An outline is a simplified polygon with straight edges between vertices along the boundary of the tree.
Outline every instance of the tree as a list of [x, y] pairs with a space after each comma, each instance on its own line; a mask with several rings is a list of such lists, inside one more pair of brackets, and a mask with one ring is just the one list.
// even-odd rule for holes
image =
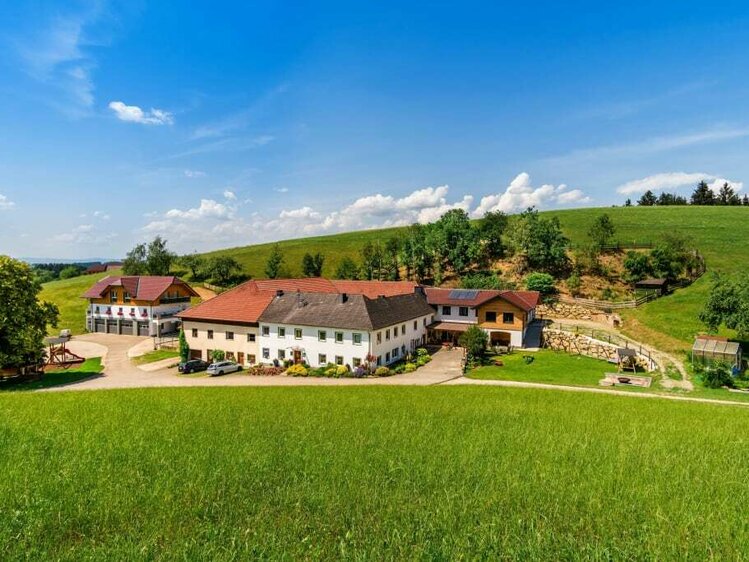
[[535, 272], [528, 275], [525, 279], [525, 285], [528, 290], [540, 292], [543, 295], [549, 295], [555, 293], [556, 289], [553, 277], [546, 273]]
[[123, 273], [126, 275], [147, 275], [147, 248], [145, 244], [137, 244], [131, 251], [127, 253], [126, 257], [123, 263]]
[[233, 257], [225, 255], [220, 255], [210, 259], [207, 263], [205, 270], [213, 282], [220, 286], [226, 286], [232, 283], [233, 279], [242, 269], [242, 265]]
[[59, 279], [68, 279], [80, 276], [83, 270], [79, 267], [74, 265], [70, 265], [62, 269], [59, 274]]
[[337, 279], [347, 279], [354, 280], [358, 279], [359, 268], [354, 260], [348, 256], [344, 256], [339, 263], [336, 269], [334, 276]]
[[625, 271], [625, 278], [627, 282], [634, 283], [652, 275], [653, 269], [649, 256], [644, 253], [633, 251], [629, 251], [626, 256], [623, 263]]
[[710, 293], [699, 315], [699, 319], [707, 328], [709, 332], [716, 333], [722, 325], [736, 331], [739, 338], [743, 339], [749, 336], [749, 275], [743, 273], [731, 277], [714, 274]]
[[700, 378], [704, 386], [708, 388], [721, 388], [725, 386], [730, 387], [734, 386], [732, 375], [732, 369], [730, 365], [724, 362], [716, 362], [715, 364], [705, 367], [700, 374]]
[[745, 194], [742, 199], [742, 205], [745, 206], [749, 206], [749, 195]]
[[615, 227], [612, 221], [608, 215], [604, 213], [596, 218], [593, 224], [588, 231], [588, 235], [599, 251], [609, 244], [615, 233]]
[[385, 242], [384, 254], [383, 273], [386, 279], [389, 280], [396, 281], [400, 279], [400, 263], [399, 259], [401, 248], [401, 242], [400, 238], [396, 236], [392, 236]]
[[508, 247], [521, 261], [521, 270], [533, 269], [554, 274], [563, 271], [568, 265], [567, 248], [569, 240], [563, 235], [558, 217], [546, 218], [540, 217], [537, 210], [530, 208], [517, 216], [508, 229], [507, 241]]
[[309, 253], [305, 253], [302, 259], [302, 272], [305, 277], [321, 277], [323, 266], [325, 259], [324, 255], [318, 252], [314, 255]]
[[466, 289], [510, 290], [517, 288], [514, 283], [502, 278], [497, 274], [488, 272], [476, 272], [461, 277], [460, 283], [460, 287]]
[[652, 206], [656, 205], [657, 201], [656, 197], [651, 190], [647, 190], [640, 198], [637, 203], [638, 206]]
[[625, 202], [625, 207], [630, 207], [632, 206], [632, 202], [630, 198], [627, 198]]
[[679, 206], [688, 204], [687, 200], [682, 196], [676, 194], [672, 194], [663, 192], [658, 197], [656, 205], [661, 206], [674, 206], [679, 205]]
[[0, 368], [18, 368], [30, 365], [37, 365], [42, 362], [44, 355], [44, 341], [48, 325], [56, 326], [59, 314], [57, 307], [50, 303], [39, 301], [38, 297], [41, 287], [30, 265], [6, 256], [0, 256]]
[[484, 216], [479, 227], [479, 236], [482, 248], [483, 258], [488, 263], [501, 259], [504, 255], [504, 248], [502, 238], [507, 227], [508, 221], [507, 215], [499, 211], [489, 211]]
[[270, 279], [275, 279], [280, 277], [281, 272], [284, 261], [284, 256], [279, 244], [275, 244], [272, 249], [266, 263], [265, 272], [266, 276]]
[[202, 276], [203, 270], [206, 266], [206, 260], [202, 257], [195, 253], [185, 255], [179, 258], [179, 262], [185, 267], [189, 269], [193, 280], [199, 280]]
[[167, 241], [158, 235], [148, 246], [146, 262], [146, 267], [149, 275], [160, 276], [165, 276], [169, 274], [176, 255], [167, 249]]
[[700, 181], [691, 196], [691, 205], [715, 205], [715, 198], [714, 194], [705, 181]]
[[432, 255], [428, 246], [428, 227], [417, 223], [410, 226], [403, 238], [400, 251], [400, 260], [406, 270], [406, 278], [410, 280], [413, 279], [420, 281], [426, 278], [431, 274], [433, 259]]
[[485, 355], [488, 342], [488, 335], [484, 330], [475, 325], [473, 325], [459, 336], [458, 342], [461, 347], [465, 348], [469, 356], [473, 358], [479, 359]]
[[439, 220], [432, 224], [430, 229], [431, 237], [431, 248], [436, 260], [436, 265], [440, 267], [440, 274], [444, 268], [450, 268], [459, 276], [477, 262], [481, 251], [479, 240], [478, 231], [472, 227], [469, 217], [466, 211], [462, 209], [451, 209], [442, 215]]
[[716, 204], [721, 205], [741, 205], [741, 200], [735, 192], [728, 182], [725, 182], [721, 188], [719, 192], [717, 197]]
[[189, 359], [190, 349], [185, 336], [184, 330], [180, 330], [179, 339], [179, 350], [180, 360], [183, 362], [187, 362]]
[[383, 269], [384, 253], [382, 246], [379, 242], [367, 242], [360, 251], [361, 261], [361, 273], [363, 278], [367, 280], [380, 280]]
[[653, 271], [656, 276], [668, 279], [672, 281], [677, 279], [687, 268], [693, 259], [693, 253], [688, 248], [686, 239], [680, 236], [672, 234], [666, 234], [652, 251], [650, 257], [653, 268]]

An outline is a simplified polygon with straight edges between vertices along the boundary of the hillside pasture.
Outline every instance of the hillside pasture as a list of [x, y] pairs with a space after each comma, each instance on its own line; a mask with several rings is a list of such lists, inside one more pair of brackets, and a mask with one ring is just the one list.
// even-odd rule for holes
[[76, 560], [210, 559], [215, 560], [259, 559], [535, 559], [739, 559], [745, 555], [749, 529], [744, 523], [749, 486], [749, 447], [737, 429], [749, 422], [749, 410], [736, 407], [536, 390], [495, 388], [305, 388], [233, 388], [1, 394], [0, 403], [1, 431], [0, 480], [0, 558]]

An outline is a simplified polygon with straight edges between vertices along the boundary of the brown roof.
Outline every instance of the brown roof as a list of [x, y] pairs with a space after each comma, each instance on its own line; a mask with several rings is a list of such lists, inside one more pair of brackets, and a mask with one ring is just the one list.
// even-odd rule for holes
[[[476, 307], [497, 298], [501, 298], [523, 310], [528, 311], [536, 307], [540, 298], [540, 293], [533, 291], [509, 291], [487, 290], [432, 288], [430, 287], [425, 289], [428, 302], [433, 305], [446, 305]], [[462, 295], [463, 299], [457, 296]]]
[[434, 330], [465, 332], [472, 326], [476, 325], [471, 323], [449, 322], [434, 322], [427, 327]]
[[175, 276], [108, 276], [93, 285], [88, 291], [82, 295], [85, 298], [99, 298], [103, 296], [110, 287], [122, 287], [129, 292], [133, 299], [149, 301], [155, 301], [174, 284], [184, 286], [192, 296], [197, 296], [197, 293], [186, 283]]
[[260, 316], [259, 321], [281, 324], [313, 326], [365, 330], [375, 330], [434, 313], [432, 308], [421, 295], [415, 293], [397, 295], [372, 299], [364, 295], [349, 295], [322, 293], [285, 293], [274, 297]]
[[358, 294], [364, 295], [370, 298], [376, 298], [380, 296], [391, 296], [409, 294], [414, 293], [418, 284], [410, 281], [377, 281], [355, 280], [331, 280], [339, 293]]

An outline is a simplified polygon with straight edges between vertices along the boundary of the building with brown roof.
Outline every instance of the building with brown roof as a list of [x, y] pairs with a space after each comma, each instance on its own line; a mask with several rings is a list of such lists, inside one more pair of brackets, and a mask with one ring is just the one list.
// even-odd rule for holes
[[477, 324], [487, 331], [493, 343], [523, 347], [527, 328], [534, 318], [539, 293], [524, 291], [479, 291], [422, 287], [412, 282], [330, 280], [318, 278], [249, 281], [208, 301], [180, 313], [192, 357], [210, 360], [213, 350], [223, 350], [227, 357], [242, 364], [267, 363], [286, 360], [303, 361], [314, 366], [327, 363], [340, 363], [355, 366], [371, 354], [384, 365], [398, 360], [428, 339], [435, 342], [455, 341], [471, 324]]
[[191, 298], [199, 296], [187, 283], [174, 276], [108, 276], [94, 284], [82, 297], [88, 299], [89, 303], [87, 310], [87, 331], [94, 332], [148, 336], [152, 336], [176, 331], [182, 322], [176, 315], [190, 306]]

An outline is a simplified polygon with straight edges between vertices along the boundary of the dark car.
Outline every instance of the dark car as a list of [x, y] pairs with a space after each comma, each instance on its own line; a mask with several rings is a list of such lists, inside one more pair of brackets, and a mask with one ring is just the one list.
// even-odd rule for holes
[[187, 374], [206, 370], [209, 364], [208, 362], [201, 360], [191, 360], [184, 362], [179, 363], [178, 367], [178, 371], [184, 374]]

